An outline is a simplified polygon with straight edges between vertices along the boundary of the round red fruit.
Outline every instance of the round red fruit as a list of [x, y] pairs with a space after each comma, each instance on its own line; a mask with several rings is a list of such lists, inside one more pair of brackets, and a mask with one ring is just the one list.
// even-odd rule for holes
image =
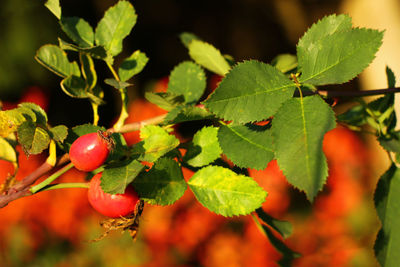
[[112, 143], [111, 140], [106, 132], [100, 132], [96, 133], [91, 133], [81, 136], [75, 140], [72, 144], [70, 148], [69, 155], [71, 161], [78, 170], [89, 172], [94, 170], [101, 166], [106, 160], [110, 152], [110, 148]]
[[88, 198], [89, 202], [93, 208], [101, 214], [113, 218], [124, 217], [129, 215], [133, 213], [139, 200], [139, 197], [131, 185], [127, 187], [124, 194], [117, 194], [113, 195], [104, 192], [100, 186], [102, 173], [99, 173], [94, 176], [90, 182], [90, 186], [88, 192]]

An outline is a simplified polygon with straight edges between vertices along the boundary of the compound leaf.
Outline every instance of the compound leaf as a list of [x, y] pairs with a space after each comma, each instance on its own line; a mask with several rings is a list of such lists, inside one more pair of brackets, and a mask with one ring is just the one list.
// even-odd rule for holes
[[295, 89], [294, 83], [290, 80], [281, 72], [270, 65], [253, 60], [251, 61], [246, 61], [235, 66], [226, 76], [221, 82], [217, 88], [203, 104], [213, 113], [226, 120], [232, 120], [238, 123], [245, 123], [253, 121], [260, 121], [268, 118], [274, 115], [283, 102], [292, 97]]
[[325, 182], [328, 173], [326, 159], [322, 149], [322, 144], [325, 133], [335, 127], [335, 117], [331, 108], [318, 96], [311, 96], [303, 98], [293, 98], [284, 103], [275, 115], [272, 125], [272, 132], [274, 140], [275, 150], [275, 156], [281, 169], [290, 183], [294, 186], [305, 192], [309, 200], [312, 201]]
[[260, 207], [265, 200], [267, 194], [252, 178], [242, 175], [237, 174], [229, 169], [218, 166], [207, 166], [196, 172], [188, 182], [190, 188], [199, 202], [205, 207], [211, 211], [224, 216], [246, 215]]
[[187, 186], [182, 173], [181, 168], [177, 162], [169, 158], [160, 158], [148, 172], [143, 172], [132, 182], [141, 199], [151, 204], [158, 205], [168, 205], [172, 204], [180, 198], [181, 198], [186, 190]]
[[[219, 130], [218, 135], [218, 139], [223, 152], [234, 164], [242, 168], [251, 168], [260, 170], [265, 168], [274, 156], [272, 140], [272, 134], [268, 126], [248, 125], [222, 125]], [[246, 151], [246, 153], [242, 152]]]

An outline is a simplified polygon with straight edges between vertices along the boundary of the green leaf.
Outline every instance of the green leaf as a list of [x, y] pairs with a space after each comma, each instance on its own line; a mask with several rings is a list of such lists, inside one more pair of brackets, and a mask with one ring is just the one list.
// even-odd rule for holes
[[267, 193], [251, 178], [243, 175], [239, 175], [229, 169], [218, 166], [207, 166], [196, 172], [191, 178], [188, 183], [190, 188], [199, 202], [205, 207], [211, 211], [224, 216], [246, 215], [260, 207], [265, 200]]
[[211, 71], [222, 76], [229, 72], [230, 68], [229, 64], [222, 55], [219, 50], [210, 44], [202, 41], [193, 39], [188, 45], [189, 53], [190, 57], [198, 64]]
[[400, 195], [400, 171], [393, 163], [388, 171], [381, 177], [378, 183], [374, 198], [377, 211], [382, 227], [379, 232], [374, 248], [376, 257], [381, 266], [397, 266], [400, 259], [400, 254], [398, 253], [400, 246], [400, 233], [399, 229], [400, 221], [399, 211]]
[[168, 205], [172, 204], [182, 197], [186, 190], [187, 186], [182, 173], [181, 168], [177, 162], [169, 158], [160, 158], [148, 172], [143, 172], [132, 182], [141, 199], [153, 205]]
[[290, 80], [281, 72], [270, 65], [255, 61], [246, 61], [235, 66], [221, 82], [217, 88], [204, 103], [208, 109], [219, 117], [225, 120], [232, 120], [238, 123], [245, 123], [253, 121], [260, 121], [268, 118], [274, 115], [283, 102], [292, 97], [295, 89], [294, 83]]
[[189, 44], [194, 40], [202, 40], [199, 37], [192, 33], [186, 32], [184, 32], [180, 34], [179, 37], [181, 41], [186, 48], [189, 48]]
[[388, 136], [379, 136], [378, 139], [379, 142], [382, 147], [386, 150], [391, 152], [400, 153], [400, 132], [398, 131], [394, 132], [393, 132]]
[[178, 146], [179, 145], [179, 141], [175, 136], [171, 135], [164, 129], [158, 126], [152, 125], [146, 125], [141, 129], [140, 134], [140, 138], [144, 141], [141, 143], [142, 147], [140, 152], [144, 154], [141, 160], [145, 161], [154, 162], [159, 158]]
[[173, 109], [177, 106], [184, 103], [184, 99], [183, 95], [177, 95], [173, 93], [167, 92], [166, 93], [162, 92], [156, 92], [158, 93], [150, 92], [145, 92], [145, 98], [150, 102], [165, 110], [169, 111]]
[[119, 1], [118, 3], [110, 8], [105, 12], [104, 17], [100, 21], [97, 26], [95, 32], [95, 40], [96, 44], [102, 46], [113, 56], [118, 55], [122, 50], [122, 42], [125, 37], [128, 36], [132, 29], [136, 23], [137, 17], [133, 6], [127, 1]]
[[45, 5], [59, 20], [61, 17], [61, 9], [60, 5], [59, 0], [47, 0], [45, 4]]
[[130, 162], [126, 162], [122, 164], [115, 166], [107, 166], [104, 170], [101, 179], [101, 187], [104, 192], [111, 194], [123, 194], [126, 188], [138, 175], [144, 167], [139, 161], [135, 160], [131, 160]]
[[356, 105], [345, 112], [337, 116], [337, 120], [352, 126], [361, 126], [365, 124], [366, 124], [367, 120], [366, 119], [368, 115], [364, 106], [360, 105]]
[[50, 142], [50, 138], [49, 135], [46, 130], [43, 129], [39, 127], [36, 127], [32, 142], [32, 144], [28, 152], [30, 153], [28, 154], [37, 154], [41, 153], [44, 149], [48, 148]]
[[308, 199], [312, 201], [325, 182], [328, 173], [326, 159], [322, 149], [322, 144], [325, 133], [335, 127], [335, 118], [334, 113], [330, 107], [318, 96], [311, 96], [303, 98], [293, 98], [284, 103], [275, 116], [272, 123], [272, 132], [274, 139], [275, 153], [278, 163], [289, 183], [301, 190], [305, 191]]
[[268, 214], [261, 208], [259, 208], [255, 211], [260, 219], [261, 220], [268, 225], [278, 232], [282, 237], [286, 239], [287, 238], [292, 234], [293, 230], [292, 224], [290, 222], [286, 221], [279, 220], [272, 217]]
[[340, 32], [351, 30], [352, 26], [351, 16], [346, 15], [340, 15], [332, 14], [334, 15], [327, 16], [323, 18], [316, 23], [313, 24], [299, 41], [297, 45], [297, 54], [301, 69], [302, 63], [311, 59], [307, 59], [308, 54], [307, 53], [308, 50], [313, 47], [318, 46], [318, 44], [322, 39], [335, 33]]
[[211, 163], [221, 156], [222, 151], [217, 139], [218, 132], [218, 128], [210, 126], [211, 127], [204, 127], [193, 136], [192, 142], [188, 149], [186, 155], [185, 153], [184, 159], [188, 164], [194, 167], [200, 167]]
[[315, 85], [338, 84], [346, 82], [354, 78], [371, 63], [375, 55], [382, 43], [383, 33], [375, 30], [357, 28], [346, 31], [336, 32], [321, 39], [316, 43], [310, 46], [298, 48], [299, 64], [301, 68], [302, 74], [299, 80], [303, 83], [307, 83]]
[[25, 120], [25, 118], [23, 114], [18, 110], [20, 109], [12, 109], [10, 110], [2, 111], [1, 109], [0, 114], [0, 137], [7, 137], [12, 133], [17, 130], [17, 127], [22, 124]]
[[149, 59], [146, 55], [146, 54], [138, 50], [137, 50], [130, 56], [123, 61], [120, 66], [118, 70], [118, 73], [121, 81], [126, 81], [142, 71], [146, 65]]
[[388, 93], [384, 95], [384, 96], [374, 100], [369, 103], [366, 108], [366, 112], [368, 113], [366, 120], [372, 127], [376, 129], [378, 135], [386, 135], [393, 130], [396, 126], [396, 121], [397, 121], [395, 112], [394, 107], [394, 93]]
[[268, 226], [261, 224], [258, 220], [256, 216], [252, 215], [252, 217], [260, 231], [265, 234], [265, 235], [273, 246], [282, 256], [278, 262], [276, 262], [280, 265], [278, 266], [287, 267], [293, 266], [293, 260], [302, 256], [298, 253], [290, 249], [280, 238], [276, 237], [272, 230]]
[[210, 113], [206, 110], [199, 107], [194, 106], [190, 105], [191, 106], [178, 106], [170, 111], [166, 116], [164, 120], [165, 124], [175, 124], [184, 122], [201, 120], [212, 119], [214, 118], [214, 115]]
[[176, 66], [170, 74], [169, 79], [168, 87], [167, 91], [179, 95], [183, 95], [186, 103], [196, 103], [200, 98], [203, 94], [206, 87], [206, 79], [205, 74], [202, 68], [196, 64], [189, 61], [185, 61]]
[[27, 154], [38, 154], [48, 147], [50, 140], [49, 133], [48, 135], [47, 131], [39, 127], [36, 127], [35, 123], [28, 121], [23, 122], [18, 128], [18, 140]]
[[1, 160], [5, 160], [10, 162], [13, 163], [14, 166], [17, 166], [17, 154], [15, 150], [11, 144], [4, 138], [0, 137], [0, 158]]
[[87, 91], [91, 92], [94, 87], [96, 86], [97, 80], [97, 75], [92, 57], [88, 54], [84, 53], [80, 53], [79, 56], [80, 61], [81, 65], [81, 69], [82, 75], [85, 80], [86, 86], [85, 91]]
[[101, 59], [108, 61], [111, 63], [113, 62], [112, 58], [107, 58], [109, 57], [104, 47], [100, 46], [84, 47], [80, 47], [73, 44], [68, 43], [59, 38], [58, 39], [59, 43], [59, 47], [64, 50], [68, 50], [77, 52], [81, 52], [89, 55], [94, 58]]
[[118, 90], [121, 90], [126, 88], [130, 86], [132, 86], [132, 84], [126, 82], [120, 81], [116, 81], [118, 80], [111, 78], [107, 78], [109, 79], [105, 79], [104, 82], [109, 85]]
[[48, 119], [47, 116], [46, 112], [38, 105], [33, 103], [25, 102], [18, 105], [18, 106], [22, 113], [24, 113], [23, 109], [24, 110], [28, 110], [34, 113], [34, 117], [30, 117], [35, 119], [32, 120], [32, 121], [43, 126], [44, 127], [46, 127]]
[[386, 74], [387, 78], [388, 88], [394, 88], [396, 85], [396, 78], [394, 73], [387, 65], [386, 68]]
[[94, 33], [93, 29], [88, 22], [81, 18], [77, 17], [66, 17], [62, 16], [60, 22], [62, 29], [67, 35], [72, 40], [80, 47], [92, 47], [94, 44]]
[[125, 139], [121, 133], [114, 133], [116, 132], [112, 133], [111, 137], [114, 142], [114, 144], [113, 148], [110, 152], [110, 154], [107, 159], [107, 162], [116, 161], [120, 161], [120, 160], [130, 156], [130, 149], [127, 145]]
[[287, 54], [282, 54], [277, 56], [272, 60], [271, 65], [272, 65], [279, 70], [284, 73], [286, 73], [290, 71], [295, 69], [298, 65], [297, 58], [295, 55]]
[[67, 55], [62, 49], [57, 46], [48, 44], [40, 47], [36, 54], [35, 58], [38, 62], [51, 71], [60, 76], [64, 78], [72, 75], [80, 77], [80, 72], [78, 64], [76, 62], [72, 62], [72, 63], [68, 60]]
[[69, 96], [75, 98], [87, 98], [88, 96], [86, 89], [86, 82], [80, 77], [72, 75], [67, 77], [61, 81], [60, 85], [63, 91]]
[[247, 125], [222, 125], [218, 133], [218, 139], [223, 152], [236, 166], [243, 168], [249, 168], [261, 170], [261, 169], [265, 169], [268, 164], [274, 157], [272, 138], [272, 134], [269, 126]]
[[66, 126], [62, 125], [58, 125], [58, 126], [53, 127], [48, 131], [50, 131], [51, 139], [52, 139], [58, 142], [63, 142], [66, 138], [68, 134], [68, 129]]

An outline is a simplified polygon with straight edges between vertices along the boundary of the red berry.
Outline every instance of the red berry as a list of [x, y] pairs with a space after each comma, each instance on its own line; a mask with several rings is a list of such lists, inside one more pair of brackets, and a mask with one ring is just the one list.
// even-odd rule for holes
[[75, 140], [72, 144], [70, 148], [69, 155], [71, 161], [78, 170], [85, 171], [92, 171], [96, 169], [102, 165], [106, 160], [109, 154], [111, 142], [110, 141], [105, 133], [99, 133], [91, 133], [81, 136]]
[[124, 217], [132, 214], [135, 210], [136, 205], [139, 200], [139, 198], [137, 194], [134, 190], [132, 186], [127, 187], [124, 194], [116, 194], [114, 195], [106, 193], [102, 190], [100, 185], [102, 173], [99, 173], [94, 176], [90, 182], [90, 186], [88, 192], [88, 198], [89, 202], [94, 209], [103, 215], [113, 218]]

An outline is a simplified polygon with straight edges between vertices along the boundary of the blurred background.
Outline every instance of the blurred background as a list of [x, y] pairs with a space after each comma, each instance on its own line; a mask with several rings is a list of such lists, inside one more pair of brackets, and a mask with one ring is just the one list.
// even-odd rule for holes
[[[0, 266], [276, 266], [280, 255], [257, 229], [250, 216], [227, 219], [209, 212], [195, 201], [190, 191], [175, 205], [168, 207], [145, 206], [137, 241], [133, 243], [127, 233], [114, 233], [98, 243], [87, 242], [103, 233], [98, 223], [103, 219], [89, 208], [85, 189], [66, 189], [58, 192], [44, 192], [26, 199], [21, 199], [0, 210]], [[165, 91], [168, 73], [179, 63], [190, 58], [177, 36], [184, 31], [192, 32], [238, 61], [254, 59], [269, 63], [277, 55], [283, 53], [295, 54], [297, 41], [311, 24], [326, 15], [334, 13], [346, 13], [352, 15], [354, 25], [385, 30], [384, 44], [372, 66], [358, 78], [333, 90], [356, 90], [386, 88], [385, 66], [389, 65], [396, 74], [400, 73], [400, 57], [396, 50], [400, 40], [400, 3], [396, 0], [221, 0], [217, 1], [139, 0], [132, 2], [138, 14], [138, 21], [131, 34], [124, 43], [124, 52], [117, 61], [138, 49], [146, 53], [150, 60], [144, 71], [133, 80], [134, 86], [129, 93], [132, 99], [129, 122], [142, 120], [165, 112], [142, 100], [145, 90]], [[275, 162], [271, 162], [266, 170], [249, 172], [270, 194], [263, 208], [273, 216], [291, 221], [294, 226], [294, 233], [287, 241], [288, 247], [304, 255], [294, 262], [294, 266], [377, 266], [372, 248], [379, 225], [373, 206], [372, 196], [378, 176], [389, 166], [386, 157], [372, 138], [358, 135], [340, 126], [327, 135], [323, 146], [329, 162], [330, 171], [327, 186], [312, 206], [306, 202], [305, 196], [288, 185]], [[11, 108], [19, 102], [28, 101], [38, 103], [48, 112], [50, 124], [63, 124], [70, 126], [91, 122], [91, 108], [88, 101], [68, 98], [59, 88], [59, 78], [40, 66], [34, 59], [36, 49], [47, 43], [57, 44], [57, 36], [67, 39], [60, 29], [55, 17], [44, 7], [44, 1], [2, 0], [0, 6], [0, 51], [0, 96], [5, 108]], [[82, 17], [94, 27], [107, 8], [117, 2], [106, 0], [60, 0], [64, 15]], [[100, 124], [108, 127], [118, 114], [119, 106], [118, 98], [112, 88], [102, 84], [108, 104], [100, 107]], [[26, 157], [20, 152], [21, 167], [16, 178], [22, 178], [42, 163], [46, 155]], [[72, 169], [61, 178], [66, 181], [83, 181], [86, 175]], [[0, 160], [0, 181], [3, 181], [13, 167], [8, 163]], [[112, 76], [101, 62], [95, 66], [101, 81]], [[124, 136], [131, 145], [139, 140], [137, 132]], [[338, 113], [348, 106], [346, 99], [341, 99], [336, 108]], [[209, 74], [209, 88], [213, 88], [218, 78]], [[186, 169], [185, 179], [192, 174]]]

